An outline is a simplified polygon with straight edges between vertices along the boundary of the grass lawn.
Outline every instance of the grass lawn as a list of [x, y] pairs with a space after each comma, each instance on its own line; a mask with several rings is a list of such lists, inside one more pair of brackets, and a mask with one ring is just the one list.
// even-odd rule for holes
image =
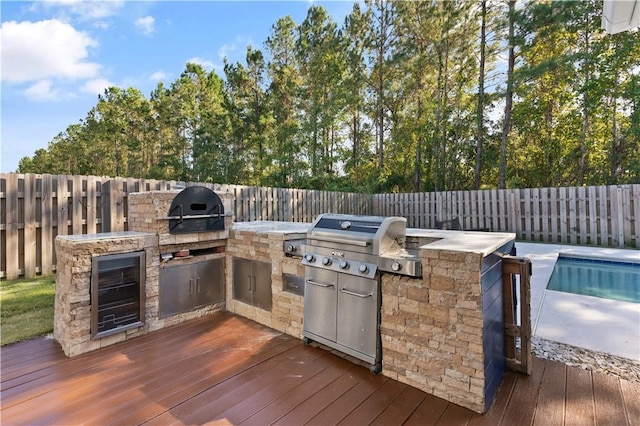
[[0, 281], [0, 321], [1, 331], [0, 335], [1, 345], [7, 344], [51, 333], [53, 329], [55, 286], [55, 275], [38, 277], [11, 281]]

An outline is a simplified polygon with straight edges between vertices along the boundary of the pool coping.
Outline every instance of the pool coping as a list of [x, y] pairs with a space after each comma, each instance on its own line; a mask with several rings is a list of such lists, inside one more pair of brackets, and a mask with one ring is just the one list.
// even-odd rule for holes
[[592, 296], [578, 295], [545, 289], [549, 280], [559, 254], [564, 253], [582, 257], [611, 258], [625, 262], [640, 263], [640, 251], [636, 250], [551, 244], [516, 242], [518, 256], [528, 257], [532, 262], [531, 291], [531, 308], [532, 332], [535, 337], [623, 357], [640, 362], [640, 303], [627, 302], [600, 298]]

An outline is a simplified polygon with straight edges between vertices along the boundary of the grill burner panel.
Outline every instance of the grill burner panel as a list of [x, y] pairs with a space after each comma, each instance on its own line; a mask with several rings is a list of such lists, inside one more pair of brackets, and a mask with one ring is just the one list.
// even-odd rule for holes
[[224, 230], [224, 206], [219, 196], [209, 188], [200, 186], [191, 186], [179, 192], [173, 200], [168, 213], [169, 225], [169, 232], [173, 234]]
[[[318, 217], [307, 234], [307, 244], [304, 248], [306, 253], [311, 253], [316, 259], [303, 259], [303, 265], [321, 267], [355, 275], [366, 276], [371, 274], [358, 274], [358, 265], [354, 268], [339, 268], [336, 257], [348, 259], [375, 265], [367, 269], [397, 274], [418, 277], [422, 276], [421, 261], [417, 250], [406, 249], [406, 219], [401, 217], [361, 216], [356, 215], [324, 214]], [[324, 262], [326, 256], [330, 256], [329, 263]]]

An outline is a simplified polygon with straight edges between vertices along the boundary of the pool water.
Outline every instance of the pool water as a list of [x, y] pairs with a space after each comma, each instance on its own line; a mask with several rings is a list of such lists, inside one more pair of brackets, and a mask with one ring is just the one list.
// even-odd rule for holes
[[546, 289], [630, 302], [640, 303], [640, 263], [636, 263], [584, 258], [565, 257], [560, 254]]

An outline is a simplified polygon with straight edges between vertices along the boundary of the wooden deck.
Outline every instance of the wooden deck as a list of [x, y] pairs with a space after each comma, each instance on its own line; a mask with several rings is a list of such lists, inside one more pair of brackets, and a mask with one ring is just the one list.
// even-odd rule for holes
[[323, 350], [303, 345], [301, 341], [235, 315], [223, 313], [163, 330], [117, 345], [70, 359], [66, 358], [55, 341], [42, 338], [1, 348], [1, 424], [6, 425], [71, 425], [75, 424], [118, 425], [151, 424], [158, 425], [207, 423], [257, 425], [275, 424], [290, 425], [363, 425], [367, 424], [388, 425], [463, 425], [467, 424], [506, 425], [540, 424], [545, 425], [636, 425], [640, 424], [640, 384], [582, 370], [535, 358], [532, 377], [510, 372], [505, 377], [491, 411], [483, 416], [385, 377], [372, 375], [368, 370]]

